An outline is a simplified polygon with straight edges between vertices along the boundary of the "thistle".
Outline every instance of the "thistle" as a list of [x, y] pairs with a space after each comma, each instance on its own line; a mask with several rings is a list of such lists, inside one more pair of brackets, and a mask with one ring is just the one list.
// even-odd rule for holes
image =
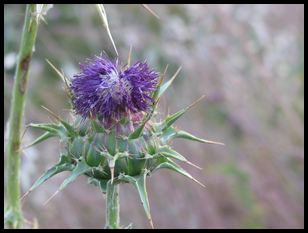
[[153, 227], [146, 187], [146, 178], [156, 171], [165, 168], [181, 174], [204, 186], [176, 163], [176, 161], [182, 161], [199, 168], [171, 147], [170, 143], [173, 139], [180, 138], [204, 143], [221, 144], [221, 143], [201, 139], [185, 131], [176, 129], [173, 125], [181, 116], [200, 100], [160, 121], [155, 121], [156, 109], [160, 98], [171, 84], [179, 72], [180, 68], [168, 82], [162, 83], [166, 72], [160, 75], [148, 66], [147, 62], [138, 62], [133, 65], [120, 66], [118, 60], [111, 61], [107, 56], [100, 55], [88, 60], [80, 66], [81, 72], [69, 80], [50, 63], [66, 83], [75, 115], [75, 119], [70, 123], [52, 114], [57, 119], [57, 123], [30, 124], [31, 127], [40, 129], [46, 132], [28, 146], [32, 146], [51, 137], [58, 137], [64, 145], [64, 150], [59, 159], [58, 163], [46, 171], [32, 186], [24, 196], [55, 175], [64, 171], [71, 171], [71, 175], [63, 181], [56, 194], [81, 175], [87, 176], [90, 184], [97, 186], [106, 196], [106, 228], [120, 228], [119, 221], [119, 184], [124, 183], [130, 183], [137, 189], [148, 220]]

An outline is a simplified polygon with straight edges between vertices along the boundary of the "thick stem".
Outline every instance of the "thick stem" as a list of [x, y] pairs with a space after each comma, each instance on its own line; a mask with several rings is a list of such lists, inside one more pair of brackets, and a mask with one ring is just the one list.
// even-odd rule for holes
[[120, 223], [120, 219], [119, 212], [120, 214], [119, 194], [119, 185], [115, 184], [116, 183], [111, 183], [111, 181], [110, 180], [107, 184], [107, 188], [106, 207], [106, 228], [109, 229], [118, 229], [120, 228], [119, 223]]
[[21, 131], [23, 114], [24, 113], [25, 97], [27, 86], [30, 61], [31, 60], [37, 33], [38, 25], [35, 16], [36, 8], [36, 4], [28, 4], [26, 8], [26, 12], [18, 58], [15, 74], [11, 106], [9, 120], [9, 126], [7, 151], [6, 172], [7, 198], [7, 209], [10, 213], [10, 218], [8, 221], [8, 228], [20, 228], [23, 221], [20, 199], [20, 176], [19, 172], [20, 168], [20, 135]]

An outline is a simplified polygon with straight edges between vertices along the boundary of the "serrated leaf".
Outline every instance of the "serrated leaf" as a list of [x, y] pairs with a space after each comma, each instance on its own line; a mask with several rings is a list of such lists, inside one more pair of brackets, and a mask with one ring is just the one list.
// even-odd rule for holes
[[28, 148], [37, 144], [45, 140], [46, 140], [51, 137], [55, 137], [56, 135], [52, 133], [48, 132], [46, 132], [43, 134], [31, 143], [23, 148], [24, 149]]
[[193, 102], [193, 103], [181, 110], [177, 112], [172, 115], [168, 116], [165, 120], [162, 125], [162, 131], [166, 130], [168, 128], [177, 120], [185, 113], [190, 109], [197, 103], [202, 99], [205, 97], [203, 96], [201, 97], [197, 100]]
[[178, 165], [171, 160], [166, 161], [168, 162], [164, 162], [158, 165], [154, 170], [156, 170], [164, 168], [171, 170], [172, 170], [187, 177], [191, 179], [203, 187], [205, 187], [204, 185], [193, 177], [186, 171]]
[[83, 160], [79, 161], [78, 160], [77, 164], [73, 170], [71, 175], [63, 181], [59, 189], [59, 191], [64, 189], [67, 185], [76, 180], [77, 178], [78, 177], [83, 174], [90, 171], [91, 169], [91, 167], [87, 165], [87, 163]]
[[50, 168], [40, 176], [30, 188], [24, 196], [25, 196], [39, 186], [52, 177], [57, 174], [64, 171], [69, 171], [73, 170], [74, 165], [70, 163], [70, 162], [69, 158], [65, 155], [62, 155], [59, 160], [57, 164]]
[[159, 89], [158, 94], [158, 98], [160, 98], [164, 93], [171, 85], [172, 83], [175, 79], [182, 68], [183, 67], [179, 67], [177, 71], [175, 73], [171, 78], [171, 79], [162, 85]]

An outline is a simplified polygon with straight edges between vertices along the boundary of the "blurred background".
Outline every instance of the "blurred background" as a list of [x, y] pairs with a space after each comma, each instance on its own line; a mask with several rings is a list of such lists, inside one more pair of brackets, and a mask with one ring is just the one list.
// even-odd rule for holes
[[[202, 171], [182, 164], [189, 172], [206, 185], [206, 190], [188, 179], [167, 170], [155, 173], [148, 180], [148, 190], [153, 220], [156, 228], [304, 228], [304, 5], [149, 5], [160, 17], [159, 21], [140, 5], [105, 5], [111, 31], [121, 59], [125, 64], [131, 44], [133, 48], [132, 61], [147, 59], [148, 63], [161, 73], [169, 63], [167, 79], [171, 77], [179, 66], [184, 67], [160, 104], [162, 116], [177, 111], [204, 94], [206, 98], [177, 122], [177, 126], [205, 139], [224, 142], [225, 146], [203, 144], [178, 140], [173, 146], [191, 161], [202, 167]], [[49, 59], [56, 67], [61, 67], [70, 78], [79, 71], [78, 63], [89, 57], [104, 51], [112, 57], [116, 55], [94, 5], [54, 5], [45, 18], [47, 22], [40, 25], [31, 68], [24, 123], [50, 122], [50, 116], [39, 106], [44, 105], [64, 118], [69, 119], [69, 102], [61, 81], [44, 59]], [[86, 177], [79, 178], [45, 206], [43, 204], [56, 190], [68, 173], [64, 173], [54, 177], [29, 195], [24, 201], [23, 208], [26, 218], [31, 221], [36, 218], [40, 228], [103, 228], [105, 224], [105, 201], [99, 190], [87, 184]], [[18, 52], [25, 10], [25, 5], [5, 5], [4, 12], [4, 127], [8, 119], [16, 58]], [[34, 181], [48, 168], [58, 160], [60, 149], [57, 139], [51, 139], [25, 151], [22, 157], [22, 193], [26, 192]], [[134, 228], [150, 228], [136, 191], [131, 185], [121, 185], [121, 224], [126, 225], [132, 222]], [[41, 134], [39, 130], [28, 130], [23, 140], [23, 146]]]

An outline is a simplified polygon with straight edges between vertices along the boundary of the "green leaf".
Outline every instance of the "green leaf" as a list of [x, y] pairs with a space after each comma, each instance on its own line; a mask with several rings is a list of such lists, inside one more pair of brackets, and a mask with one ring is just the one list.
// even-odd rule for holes
[[84, 119], [80, 116], [77, 116], [74, 123], [73, 127], [78, 131], [79, 136], [80, 136], [84, 137], [88, 132], [90, 124], [90, 121], [88, 119]]
[[73, 170], [74, 166], [75, 165], [71, 164], [69, 158], [65, 155], [61, 155], [61, 156], [57, 164], [52, 167], [42, 174], [35, 182], [30, 188], [29, 190], [24, 196], [28, 195], [26, 194], [32, 191], [39, 186], [52, 177], [57, 174], [64, 171], [69, 171]]
[[158, 152], [159, 154], [168, 158], [172, 158], [177, 159], [181, 161], [185, 162], [192, 166], [194, 166], [194, 167], [199, 169], [202, 170], [202, 168], [196, 165], [189, 161], [182, 155], [168, 146], [164, 146], [160, 148]]
[[162, 132], [160, 130], [158, 126], [156, 130], [157, 132], [158, 130], [158, 136], [162, 143], [163, 144], [167, 144], [169, 140], [171, 140], [176, 133], [177, 131], [172, 127], [167, 128], [167, 129]]
[[86, 161], [89, 166], [94, 167], [98, 166], [104, 157], [96, 150], [95, 149], [93, 143], [89, 146], [89, 148], [86, 155]]
[[144, 127], [146, 123], [146, 121], [143, 121], [139, 127], [133, 132], [129, 135], [128, 139], [131, 140], [139, 138], [143, 131]]
[[44, 123], [36, 124], [32, 123], [27, 126], [34, 128], [44, 130], [51, 133], [56, 135], [63, 139], [64, 137], [65, 139], [68, 135], [66, 130], [62, 125], [51, 123]]
[[47, 107], [43, 106], [40, 106], [44, 109], [56, 119], [59, 121], [60, 121], [62, 128], [64, 127], [66, 137], [67, 136], [72, 137], [76, 135], [77, 133], [75, 131], [74, 127], [70, 125], [70, 124], [63, 120], [49, 109]]
[[185, 113], [194, 106], [202, 99], [205, 97], [203, 96], [201, 97], [185, 108], [177, 112], [170, 116], [168, 116], [162, 124], [162, 131], [166, 130], [168, 128], [177, 120]]
[[104, 180], [95, 178], [93, 177], [89, 177], [88, 179], [88, 183], [91, 184], [96, 185], [94, 186], [99, 187], [102, 192], [102, 193], [106, 193], [107, 189], [107, 184], [108, 180]]
[[44, 130], [51, 133], [56, 134], [58, 134], [58, 129], [59, 131], [60, 126], [52, 123], [43, 123], [37, 124], [31, 123], [27, 126], [34, 128]]
[[73, 142], [69, 144], [69, 154], [74, 157], [78, 159], [79, 158], [82, 156], [83, 152], [84, 142], [82, 137], [75, 137], [73, 140]]
[[134, 185], [135, 185], [136, 179], [134, 177], [127, 175], [126, 175], [123, 173], [121, 173], [118, 178], [118, 180], [130, 183]]
[[148, 199], [148, 196], [146, 188], [146, 177], [149, 172], [150, 171], [145, 169], [142, 175], [143, 176], [138, 177], [137, 181], [135, 184], [135, 185], [137, 189], [141, 200], [145, 211], [148, 219], [150, 222], [152, 228], [154, 228], [153, 225], [151, 216], [150, 211], [150, 207]]
[[166, 75], [167, 70], [169, 65], [167, 64], [164, 71], [160, 76], [158, 81], [156, 89], [153, 93], [152, 97], [154, 101], [158, 101], [159, 100], [158, 96], [160, 89], [161, 86]]
[[[205, 187], [205, 186], [193, 177], [186, 171], [178, 165], [171, 160], [170, 159], [166, 162], [164, 162], [158, 165], [154, 170], [156, 170], [164, 168], [171, 170], [172, 170], [187, 177], [191, 179], [203, 187]], [[153, 170], [152, 172], [154, 172]]]
[[128, 148], [128, 140], [122, 137], [117, 139], [117, 143], [118, 151], [121, 152], [126, 152]]
[[138, 177], [133, 177], [128, 175], [120, 174], [119, 179], [130, 183], [134, 185], [137, 190], [143, 206], [147, 217], [150, 223], [152, 228], [154, 228], [150, 212], [150, 207], [149, 203], [148, 198], [146, 187], [146, 177], [150, 170], [144, 169], [143, 173]]
[[172, 115], [167, 117], [163, 123], [163, 127], [162, 131], [166, 130], [169, 127], [177, 120], [186, 112], [188, 111], [188, 108], [184, 108], [186, 109], [183, 109]]
[[73, 136], [77, 135], [77, 133], [74, 128], [73, 126], [72, 126], [68, 123], [63, 120], [60, 120], [61, 124], [64, 126], [67, 131], [67, 135], [71, 137], [75, 137]]
[[64, 189], [67, 185], [76, 180], [77, 178], [78, 177], [83, 174], [90, 171], [91, 169], [91, 167], [87, 165], [87, 163], [83, 160], [79, 161], [75, 167], [72, 172], [72, 173], [69, 177], [64, 180], [59, 189], [59, 191]]
[[215, 144], [220, 145], [224, 145], [224, 143], [213, 141], [207, 140], [200, 138], [197, 137], [183, 130], [177, 130], [172, 127], [166, 128], [163, 132], [159, 137], [163, 143], [164, 144], [170, 140], [177, 138], [187, 139], [188, 140], [195, 141], [203, 143]]
[[100, 124], [95, 120], [91, 120], [91, 124], [96, 133], [102, 133], [106, 132], [106, 131], [102, 125]]
[[181, 130], [179, 131], [178, 131], [171, 137], [174, 138], [181, 138], [185, 139], [199, 142], [204, 143], [215, 144], [220, 145], [224, 145], [224, 143], [212, 141], [199, 138], [185, 131]]
[[89, 183], [87, 184], [92, 184], [97, 187], [99, 187], [99, 185], [100, 181], [96, 178], [92, 177], [89, 177], [87, 181]]
[[24, 147], [24, 149], [28, 148], [37, 144], [43, 141], [48, 139], [48, 138], [56, 136], [55, 134], [48, 132], [46, 132], [43, 134], [35, 140], [30, 144]]
[[171, 78], [170, 80], [165, 83], [159, 88], [158, 97], [159, 98], [161, 97], [166, 90], [170, 87], [172, 83], [175, 79], [182, 68], [183, 67], [179, 67], [177, 71], [175, 73]]
[[158, 154], [159, 153], [167, 157], [173, 158], [177, 159], [181, 161], [185, 161], [186, 163], [187, 159], [186, 158], [176, 151], [172, 149], [168, 146], [163, 146], [158, 150]]
[[113, 156], [116, 154], [116, 146], [117, 142], [116, 137], [115, 129], [112, 129], [109, 135], [108, 136], [108, 140], [107, 149], [109, 153]]

